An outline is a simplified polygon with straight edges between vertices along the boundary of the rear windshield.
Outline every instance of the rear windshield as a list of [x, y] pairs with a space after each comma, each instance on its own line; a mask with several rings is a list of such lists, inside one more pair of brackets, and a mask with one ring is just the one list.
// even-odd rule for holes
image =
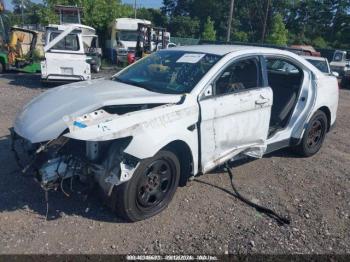
[[[80, 47], [79, 46], [79, 42], [78, 35], [76, 34], [70, 34], [68, 35], [57, 43], [52, 49], [59, 50], [78, 51], [79, 51]], [[59, 35], [62, 33], [60, 32], [52, 32], [50, 36], [50, 42], [54, 39]]]

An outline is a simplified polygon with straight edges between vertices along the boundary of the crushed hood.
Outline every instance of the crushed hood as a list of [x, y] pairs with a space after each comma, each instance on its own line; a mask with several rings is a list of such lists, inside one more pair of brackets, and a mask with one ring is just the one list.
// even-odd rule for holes
[[64, 116], [70, 116], [74, 117], [91, 112], [102, 107], [111, 105], [154, 104], [176, 103], [180, 101], [182, 95], [171, 95], [152, 92], [145, 89], [111, 80], [105, 79], [99, 79], [90, 81], [74, 83], [57, 87], [45, 92], [32, 100], [18, 113], [14, 124], [14, 128], [17, 134], [29, 140], [33, 143], [46, 141], [57, 138], [67, 127], [63, 119]]

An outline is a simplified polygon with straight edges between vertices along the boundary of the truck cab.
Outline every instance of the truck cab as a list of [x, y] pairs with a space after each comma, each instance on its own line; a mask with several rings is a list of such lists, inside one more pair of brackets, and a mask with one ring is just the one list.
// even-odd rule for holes
[[111, 35], [110, 44], [113, 60], [119, 63], [126, 63], [127, 59], [128, 53], [134, 53], [136, 48], [139, 32], [138, 34], [138, 30], [139, 24], [151, 25], [151, 21], [146, 20], [142, 19], [122, 18], [118, 18], [113, 21], [111, 25]]
[[350, 58], [349, 60], [350, 53], [346, 51], [338, 50], [337, 49], [334, 53], [332, 61], [330, 64], [331, 70], [338, 73], [339, 74], [339, 78], [341, 82], [341, 86], [345, 87], [350, 86]]

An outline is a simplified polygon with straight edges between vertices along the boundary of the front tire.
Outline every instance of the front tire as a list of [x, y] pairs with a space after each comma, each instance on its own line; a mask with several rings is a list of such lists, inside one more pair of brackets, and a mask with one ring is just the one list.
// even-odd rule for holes
[[301, 142], [297, 147], [296, 150], [301, 156], [308, 157], [312, 156], [318, 152], [322, 146], [324, 140], [326, 135], [327, 131], [328, 122], [327, 117], [324, 112], [320, 111], [316, 111], [316, 112], [309, 122], [307, 129], [306, 129]]
[[161, 150], [153, 157], [141, 161], [132, 178], [128, 181], [115, 188], [112, 197], [113, 208], [119, 216], [128, 221], [132, 221], [133, 222], [149, 218], [163, 211], [168, 205], [172, 199], [179, 183], [180, 173], [180, 164], [176, 155], [169, 151]]

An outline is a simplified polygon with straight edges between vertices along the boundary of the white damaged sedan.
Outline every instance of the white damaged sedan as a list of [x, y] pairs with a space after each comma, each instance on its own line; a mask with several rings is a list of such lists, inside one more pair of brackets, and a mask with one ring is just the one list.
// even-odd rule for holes
[[304, 156], [311, 156], [319, 151], [327, 133], [335, 122], [338, 103], [338, 85], [335, 77], [324, 74], [303, 58], [288, 51], [261, 47], [225, 45], [201, 45], [174, 48], [153, 53], [121, 71], [111, 78], [75, 83], [51, 89], [31, 101], [17, 115], [12, 131], [13, 149], [23, 166], [23, 161], [19, 147], [23, 145], [27, 163], [23, 167], [23, 172], [34, 172], [45, 190], [61, 187], [66, 179], [78, 178], [82, 181], [95, 181], [118, 214], [128, 220], [136, 221], [148, 218], [162, 211], [172, 199], [178, 185], [186, 182], [189, 178], [201, 173], [205, 173], [226, 162], [245, 156], [260, 158], [266, 153], [286, 147], [293, 147]]

